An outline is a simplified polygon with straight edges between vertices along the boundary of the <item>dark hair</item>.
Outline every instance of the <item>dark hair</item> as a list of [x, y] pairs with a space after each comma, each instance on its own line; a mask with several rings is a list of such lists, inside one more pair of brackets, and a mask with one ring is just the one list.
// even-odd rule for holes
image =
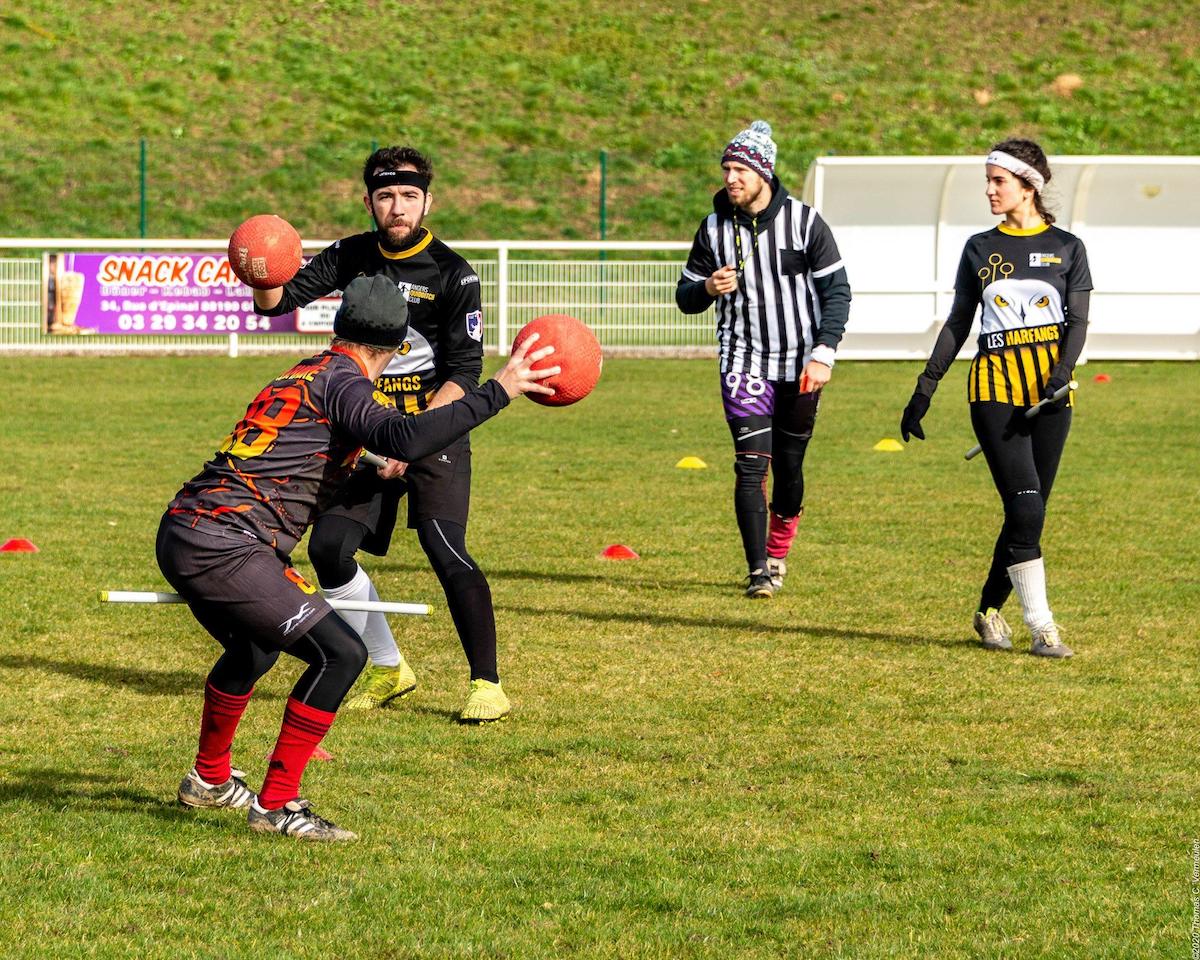
[[414, 167], [418, 173], [432, 182], [433, 176], [432, 162], [416, 149], [408, 146], [392, 146], [378, 149], [368, 157], [363, 169], [363, 183], [369, 187], [369, 178], [376, 169], [395, 170], [406, 165]]
[[[1015, 138], [998, 143], [991, 148], [993, 152], [997, 151], [1006, 153], [1027, 164], [1041, 174], [1047, 185], [1051, 179], [1051, 172], [1046, 155], [1040, 145], [1031, 140]], [[1046, 208], [1042, 191], [1035, 191], [1034, 198], [1035, 208], [1046, 224], [1054, 224], [1055, 216]], [[1032, 184], [1024, 178], [1017, 176], [1026, 187], [1034, 188]]]

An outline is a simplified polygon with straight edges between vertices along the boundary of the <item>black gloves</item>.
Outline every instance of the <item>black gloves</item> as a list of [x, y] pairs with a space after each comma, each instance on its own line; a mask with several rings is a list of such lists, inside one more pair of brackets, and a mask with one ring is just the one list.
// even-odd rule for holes
[[900, 423], [900, 429], [903, 439], [907, 442], [911, 436], [924, 440], [925, 435], [920, 425], [922, 419], [928, 411], [931, 401], [930, 397], [915, 391], [912, 397], [903, 412]]
[[[1069, 377], [1056, 374], [1052, 376], [1043, 387], [1042, 398], [1047, 399], [1051, 397], [1069, 383]], [[1047, 405], [1062, 406], [1066, 404], [1068, 395], [1064, 395], [1062, 398]]]

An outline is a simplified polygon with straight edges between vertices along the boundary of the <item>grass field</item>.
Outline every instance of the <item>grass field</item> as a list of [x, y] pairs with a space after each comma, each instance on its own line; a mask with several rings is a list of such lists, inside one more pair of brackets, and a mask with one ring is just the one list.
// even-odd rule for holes
[[358, 171], [373, 142], [412, 141], [437, 159], [437, 230], [449, 238], [593, 239], [599, 235], [599, 151], [608, 150], [608, 237], [615, 239], [688, 239], [717, 185], [717, 158], [730, 137], [758, 116], [774, 124], [782, 180], [798, 193], [810, 161], [821, 154], [975, 154], [1010, 135], [1032, 135], [1057, 154], [1189, 154], [1197, 151], [1192, 113], [1200, 74], [1200, 31], [1191, 5], [1164, 0], [1076, 0], [1049, 9], [967, 0], [852, 0], [822, 5], [754, 0], [739, 3], [582, 0], [471, 4], [418, 0], [319, 0], [310, 4], [263, 3], [239, 17], [216, 16], [210, 3], [176, 0], [167, 11], [157, 0], [27, 0], [0, 8], [0, 236], [138, 236], [140, 139], [147, 142], [147, 232], [152, 237], [224, 237], [245, 215], [268, 210], [286, 216], [308, 238], [330, 238], [364, 225]]
[[[173, 794], [193, 755], [202, 680], [217, 650], [182, 608], [103, 608], [99, 588], [164, 588], [152, 560], [156, 520], [181, 481], [195, 472], [281, 359], [0, 359], [5, 388], [0, 425], [10, 456], [0, 474], [0, 538], [28, 536], [42, 552], [0, 557], [0, 957], [754, 958], [1187, 957], [1195, 815], [1196, 679], [1200, 598], [1195, 557], [1197, 449], [1190, 426], [1200, 377], [1194, 364], [1089, 365], [1045, 538], [1053, 606], [1077, 657], [1060, 663], [981, 651], [968, 626], [999, 515], [985, 466], [960, 459], [971, 442], [960, 368], [952, 372], [926, 422], [930, 439], [894, 455], [871, 450], [894, 426], [917, 371], [916, 365], [840, 363], [824, 402], [808, 468], [808, 510], [784, 592], [766, 604], [742, 599], [727, 440], [709, 361], [611, 361], [594, 396], [559, 412], [523, 402], [477, 431], [471, 547], [491, 577], [501, 634], [501, 671], [516, 708], [509, 722], [475, 730], [452, 721], [466, 691], [466, 669], [438, 588], [410, 535], [371, 568], [385, 597], [434, 602], [430, 619], [397, 624], [422, 686], [398, 710], [340, 717], [326, 743], [336, 760], [311, 766], [304, 788], [319, 809], [362, 836], [336, 850], [248, 835], [242, 816], [182, 812]], [[233, 755], [257, 786], [297, 666], [283, 662], [258, 687]], [[614, 541], [633, 546], [641, 560], [606, 564], [596, 554]], [[709, 470], [675, 470], [683, 455], [702, 456]]]

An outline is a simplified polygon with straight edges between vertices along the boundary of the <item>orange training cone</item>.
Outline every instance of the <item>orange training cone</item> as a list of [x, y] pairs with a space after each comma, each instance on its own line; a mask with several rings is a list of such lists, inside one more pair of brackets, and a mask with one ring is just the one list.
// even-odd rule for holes
[[23, 553], [34, 553], [39, 552], [39, 548], [29, 540], [24, 538], [13, 538], [0, 545], [0, 552]]
[[1107, 374], [1102, 373], [1097, 375], [1093, 378], [1096, 383], [1104, 384], [1111, 382], [1111, 376]]
[[600, 556], [602, 559], [615, 560], [624, 560], [639, 559], [639, 555], [626, 545], [620, 544], [614, 544], [605, 548]]

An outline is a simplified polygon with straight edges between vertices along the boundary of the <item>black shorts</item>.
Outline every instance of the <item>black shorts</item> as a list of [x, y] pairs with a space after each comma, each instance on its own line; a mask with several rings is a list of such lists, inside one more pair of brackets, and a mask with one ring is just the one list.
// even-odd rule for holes
[[169, 583], [181, 594], [202, 626], [224, 645], [230, 635], [250, 641], [267, 650], [283, 650], [333, 610], [321, 594], [269, 546], [239, 529], [204, 520], [195, 527], [165, 515], [159, 526], [156, 549], [159, 566]]
[[404, 477], [392, 480], [381, 480], [374, 467], [360, 467], [335, 494], [330, 506], [322, 514], [343, 516], [362, 524], [369, 531], [360, 548], [381, 557], [387, 553], [397, 517], [399, 501], [408, 495], [408, 528], [415, 528], [420, 521], [438, 519], [466, 526], [469, 512], [471, 472], [471, 450], [468, 436], [464, 436], [443, 450], [409, 464]]

